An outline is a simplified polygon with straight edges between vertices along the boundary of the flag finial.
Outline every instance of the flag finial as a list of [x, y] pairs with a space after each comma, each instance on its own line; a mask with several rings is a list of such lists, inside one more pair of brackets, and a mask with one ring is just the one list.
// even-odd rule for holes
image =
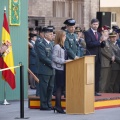
[[4, 11], [6, 11], [6, 6], [4, 6]]

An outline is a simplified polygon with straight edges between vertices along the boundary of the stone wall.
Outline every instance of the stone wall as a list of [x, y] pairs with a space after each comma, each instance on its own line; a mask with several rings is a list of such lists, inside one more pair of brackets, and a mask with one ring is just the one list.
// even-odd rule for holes
[[[98, 11], [99, 7], [99, 0], [63, 0], [66, 2], [65, 5], [66, 6], [65, 11], [66, 9], [65, 18], [64, 16], [58, 17], [53, 17], [53, 1], [56, 1], [54, 0], [29, 0], [29, 7], [28, 11], [29, 21], [29, 27], [31, 26], [35, 26], [35, 20], [38, 20], [38, 26], [42, 25], [50, 25], [48, 24], [54, 25], [58, 28], [60, 28], [60, 26], [63, 26], [63, 21], [68, 18], [72, 18], [76, 19], [77, 23], [78, 26], [85, 27], [87, 29], [89, 28], [89, 24], [91, 20], [91, 19], [96, 17], [96, 12]], [[66, 15], [69, 13], [69, 14], [67, 17]]]
[[53, 15], [53, 11], [52, 0], [51, 1], [49, 0], [29, 0], [29, 1], [28, 5], [29, 3], [28, 16], [46, 17], [47, 16], [48, 17], [52, 17]]
[[91, 19], [96, 18], [96, 13], [99, 9], [99, 0], [84, 0], [84, 14], [83, 12], [84, 19], [84, 23], [83, 23], [85, 27], [85, 29], [88, 29], [90, 24]]

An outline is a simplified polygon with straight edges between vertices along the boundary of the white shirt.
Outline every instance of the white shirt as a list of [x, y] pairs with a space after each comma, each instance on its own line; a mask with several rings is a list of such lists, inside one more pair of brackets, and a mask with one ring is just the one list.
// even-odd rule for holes
[[35, 44], [35, 41], [31, 40], [32, 43]]
[[48, 41], [48, 40], [44, 38], [44, 39], [49, 45], [50, 41]]
[[94, 36], [96, 31], [97, 32], [98, 31], [94, 30], [91, 28], [92, 32], [93, 30]]

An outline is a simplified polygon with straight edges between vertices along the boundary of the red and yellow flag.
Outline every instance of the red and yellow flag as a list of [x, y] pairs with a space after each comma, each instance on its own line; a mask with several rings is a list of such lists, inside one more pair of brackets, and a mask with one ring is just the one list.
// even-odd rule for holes
[[[14, 65], [13, 54], [12, 50], [12, 46], [10, 45], [8, 49], [10, 51], [5, 53], [4, 53], [3, 57], [0, 57], [0, 64], [1, 64], [0, 66], [2, 69], [5, 68], [13, 67]], [[9, 84], [12, 89], [15, 89], [16, 88], [15, 77], [15, 71], [14, 69], [10, 69], [8, 70], [2, 71], [2, 76], [5, 81]], [[5, 11], [4, 13], [3, 25], [2, 30], [2, 43], [9, 44], [7, 43], [11, 44], [11, 40], [10, 35], [9, 27], [6, 15]]]

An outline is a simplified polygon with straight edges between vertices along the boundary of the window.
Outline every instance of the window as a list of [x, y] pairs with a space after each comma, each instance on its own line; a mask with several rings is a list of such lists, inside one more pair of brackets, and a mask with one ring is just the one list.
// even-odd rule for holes
[[63, 1], [53, 1], [53, 17], [65, 17], [65, 2]]
[[116, 13], [112, 13], [111, 16], [111, 22], [116, 22]]

